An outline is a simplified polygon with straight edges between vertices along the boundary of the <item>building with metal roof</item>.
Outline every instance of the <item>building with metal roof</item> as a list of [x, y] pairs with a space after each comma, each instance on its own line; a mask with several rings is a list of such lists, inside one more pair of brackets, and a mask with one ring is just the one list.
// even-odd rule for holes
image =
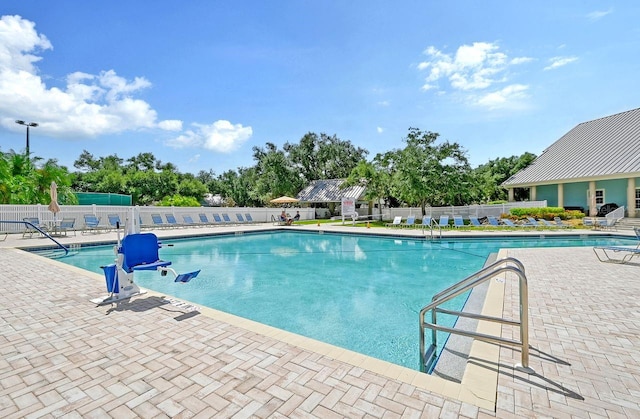
[[626, 207], [629, 218], [640, 214], [640, 108], [581, 123], [567, 133], [549, 147], [528, 166], [511, 177], [502, 184], [509, 192], [510, 201], [514, 199], [513, 188], [529, 188], [529, 200], [546, 200], [550, 206], [582, 208], [587, 209], [586, 213], [595, 213], [603, 204], [612, 203]]
[[298, 193], [297, 197], [301, 202], [310, 203], [339, 203], [345, 198], [360, 200], [365, 191], [365, 187], [357, 185], [341, 188], [346, 179], [330, 179], [328, 180], [316, 180], [311, 182], [308, 186]]

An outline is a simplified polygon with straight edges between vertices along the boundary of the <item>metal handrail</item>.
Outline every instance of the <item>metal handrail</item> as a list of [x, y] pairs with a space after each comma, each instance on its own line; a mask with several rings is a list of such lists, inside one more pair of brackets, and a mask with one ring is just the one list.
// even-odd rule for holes
[[0, 221], [2, 223], [19, 224], [23, 224], [26, 226], [30, 226], [39, 232], [44, 236], [48, 238], [58, 245], [61, 248], [65, 251], [65, 255], [68, 255], [69, 251], [69, 249], [65, 246], [60, 243], [51, 236], [45, 231], [40, 228], [39, 226], [32, 223], [28, 221], [14, 221], [2, 220], [4, 221]]
[[435, 219], [431, 218], [429, 225], [429, 227], [431, 239], [433, 239], [433, 233], [434, 227], [437, 227], [438, 228], [438, 232], [439, 238], [442, 238], [442, 232], [440, 224], [438, 222], [437, 223]]
[[[420, 369], [424, 372], [426, 368], [425, 349], [425, 328], [432, 329], [432, 346], [437, 347], [437, 330], [469, 337], [488, 342], [521, 347], [521, 363], [515, 367], [530, 374], [534, 372], [529, 366], [528, 319], [528, 286], [523, 264], [519, 260], [509, 257], [498, 261], [484, 268], [434, 296], [431, 303], [421, 309], [419, 314], [420, 330]], [[438, 306], [495, 277], [506, 272], [515, 273], [519, 279], [520, 306], [519, 321], [505, 319], [503, 318], [443, 309]], [[481, 333], [465, 331], [458, 329], [437, 325], [437, 312], [471, 318], [479, 320], [495, 322], [515, 326], [520, 326], [520, 341], [513, 340]], [[432, 315], [431, 323], [425, 321], [425, 314], [430, 311]], [[509, 266], [510, 263], [517, 266]]]

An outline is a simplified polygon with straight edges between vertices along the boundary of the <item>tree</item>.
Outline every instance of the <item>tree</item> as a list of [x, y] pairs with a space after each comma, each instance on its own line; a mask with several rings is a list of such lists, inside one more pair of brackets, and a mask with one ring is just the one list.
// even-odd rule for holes
[[[474, 174], [480, 199], [483, 202], [503, 200], [507, 200], [508, 196], [507, 190], [500, 185], [519, 171], [530, 165], [537, 155], [527, 152], [519, 156], [515, 156], [500, 158], [492, 160], [485, 164], [480, 166], [474, 170]], [[515, 200], [524, 200], [527, 196], [527, 191], [520, 189], [515, 189]]]
[[8, 153], [0, 153], [0, 203], [7, 204], [48, 204], [50, 200], [50, 184], [55, 181], [58, 186], [58, 201], [63, 204], [77, 204], [77, 199], [70, 189], [71, 178], [66, 167], [59, 165], [55, 159], [48, 160], [38, 168], [37, 164], [41, 159], [37, 157], [31, 158], [23, 154], [16, 153], [12, 150]]
[[[364, 198], [373, 201], [385, 200], [387, 203], [391, 193], [391, 176], [383, 162], [383, 155], [377, 154], [372, 163], [364, 160], [360, 161], [356, 167], [351, 172], [349, 176], [341, 186], [344, 187], [359, 185], [365, 187]], [[379, 206], [380, 215], [382, 215], [382, 206]]]
[[352, 170], [364, 159], [369, 152], [365, 149], [353, 146], [349, 141], [341, 140], [334, 135], [330, 136], [323, 133], [319, 135], [309, 132], [303, 136], [298, 144], [285, 143], [283, 147], [288, 156], [293, 168], [301, 177], [305, 185], [314, 180], [325, 179], [336, 179], [347, 178]]
[[439, 134], [431, 132], [423, 132], [416, 128], [410, 128], [406, 140], [406, 148], [393, 152], [390, 160], [394, 163], [393, 181], [395, 191], [400, 199], [410, 205], [420, 205], [423, 215], [426, 213], [426, 206], [461, 205], [467, 204], [471, 195], [470, 189], [471, 183], [470, 167], [464, 151], [459, 144], [446, 141], [440, 144], [436, 144]]
[[289, 160], [283, 150], [279, 150], [275, 144], [267, 142], [265, 149], [258, 147], [253, 147], [253, 157], [256, 162], [255, 170], [256, 182], [253, 188], [259, 201], [263, 204], [267, 204], [272, 199], [284, 195], [295, 195], [302, 187], [302, 182], [301, 178], [292, 167]]

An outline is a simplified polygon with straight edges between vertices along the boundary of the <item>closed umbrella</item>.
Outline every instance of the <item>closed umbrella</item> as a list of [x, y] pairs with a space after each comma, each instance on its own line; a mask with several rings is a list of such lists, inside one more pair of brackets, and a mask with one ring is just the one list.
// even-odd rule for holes
[[54, 180], [53, 182], [52, 180], [50, 187], [50, 195], [51, 201], [48, 207], [48, 210], [51, 211], [54, 215], [54, 220], [56, 215], [61, 210], [59, 205], [57, 201], [57, 185]]
[[269, 202], [279, 204], [291, 203], [294, 203], [299, 202], [299, 199], [294, 198], [286, 196], [281, 196], [281, 197], [273, 199]]

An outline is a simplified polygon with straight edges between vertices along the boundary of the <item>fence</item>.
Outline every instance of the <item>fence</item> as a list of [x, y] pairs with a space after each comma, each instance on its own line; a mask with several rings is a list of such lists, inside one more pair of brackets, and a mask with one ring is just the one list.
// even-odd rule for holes
[[[464, 218], [471, 216], [483, 217], [488, 216], [494, 216], [499, 218], [503, 214], [509, 214], [511, 208], [526, 208], [547, 207], [547, 200], [542, 201], [529, 201], [511, 202], [502, 204], [484, 205], [455, 206], [437, 207], [427, 207], [425, 214], [437, 219], [442, 215], [457, 216], [461, 216]], [[404, 220], [409, 216], [416, 216], [416, 218], [422, 217], [422, 209], [413, 207], [415, 208], [387, 208], [383, 209], [383, 219], [390, 220], [397, 216], [401, 216]], [[360, 216], [366, 216], [368, 209], [358, 210]], [[372, 215], [376, 216], [380, 213], [375, 208]]]
[[[2, 221], [20, 221], [27, 217], [38, 218], [42, 224], [51, 223], [64, 218], [74, 218], [76, 228], [80, 230], [84, 225], [84, 214], [90, 214], [100, 218], [100, 226], [108, 226], [108, 215], [117, 214], [122, 221], [126, 220], [131, 206], [101, 205], [60, 205], [61, 211], [55, 215], [48, 210], [47, 205], [38, 204], [36, 205], [0, 205], [0, 231], [12, 233], [23, 232], [25, 228], [24, 225], [2, 223]], [[166, 214], [172, 214], [179, 222], [183, 222], [183, 215], [190, 215], [195, 222], [199, 221], [199, 214], [204, 213], [210, 221], [214, 221], [212, 215], [226, 213], [235, 221], [238, 213], [243, 215], [250, 213], [254, 222], [271, 222], [272, 216], [277, 217], [281, 214], [282, 208], [223, 207], [177, 207], [155, 206], [139, 206], [138, 209], [143, 225], [153, 225], [151, 214], [160, 214], [164, 219]], [[293, 216], [291, 212], [300, 211], [301, 220], [314, 219], [315, 213], [313, 208], [288, 208], [287, 211]]]

